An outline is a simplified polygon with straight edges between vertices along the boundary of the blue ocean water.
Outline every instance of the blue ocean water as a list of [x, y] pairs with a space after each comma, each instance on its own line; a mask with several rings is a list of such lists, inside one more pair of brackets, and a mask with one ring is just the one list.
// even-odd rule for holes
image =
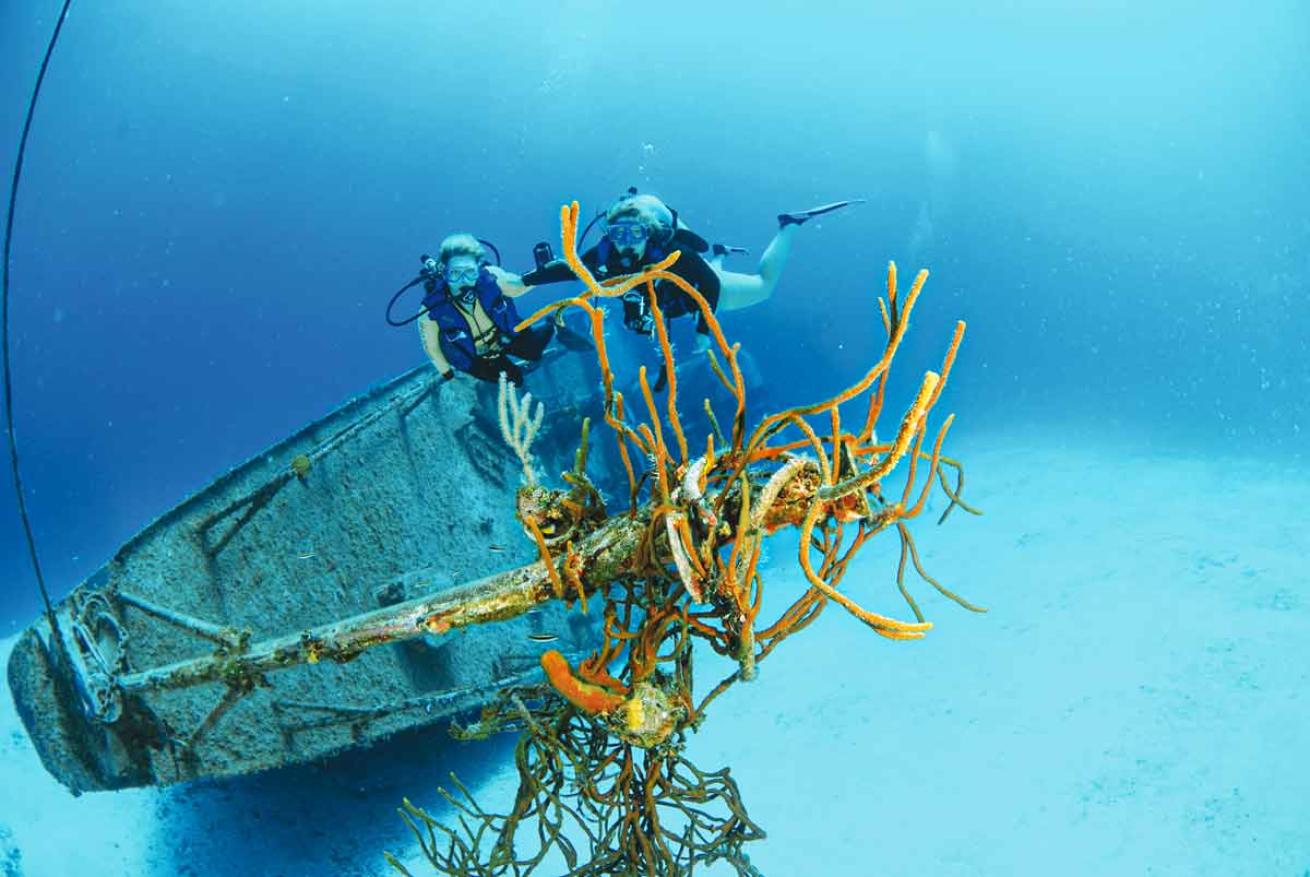
[[[495, 5], [451, 11], [424, 4], [223, 6], [75, 5], [50, 74], [30, 145], [12, 262], [15, 398], [33, 519], [51, 581], [70, 587], [148, 520], [212, 477], [362, 388], [420, 360], [412, 335], [380, 322], [386, 298], [445, 233], [465, 228], [497, 241], [510, 265], [528, 267], [533, 242], [557, 239], [557, 207], [573, 197], [595, 209], [632, 184], [662, 195], [703, 234], [761, 251], [780, 211], [853, 196], [870, 203], [804, 229], [774, 300], [731, 321], [744, 344], [805, 352], [762, 367], [778, 399], [802, 401], [859, 374], [878, 333], [871, 301], [888, 259], [934, 271], [912, 342], [934, 358], [955, 317], [970, 322], [951, 401], [973, 427], [1057, 418], [1150, 435], [1159, 441], [1297, 455], [1307, 417], [1306, 312], [1309, 101], [1306, 12], [1296, 3], [1204, 16], [1189, 5], [1010, 4], [984, 12], [938, 3], [914, 12], [851, 3], [765, 14], [745, 4], [651, 14], [599, 3]], [[25, 103], [58, 4], [32, 3], [4, 11], [4, 154], [11, 159]], [[5, 617], [23, 624], [37, 607], [11, 500], [0, 505]]]
[[[969, 322], [948, 398], [958, 433], [1104, 435], [1154, 453], [1249, 457], [1304, 472], [1310, 403], [1306, 326], [1310, 283], [1310, 10], [1281, 0], [1241, 9], [1169, 2], [929, 4], [616, 4], [596, 0], [494, 4], [242, 2], [223, 4], [75, 3], [44, 88], [19, 195], [12, 267], [13, 382], [29, 507], [48, 581], [62, 595], [147, 522], [214, 477], [361, 390], [423, 360], [415, 335], [382, 322], [386, 300], [444, 235], [464, 229], [497, 242], [510, 268], [528, 269], [536, 240], [558, 241], [558, 206], [577, 197], [587, 215], [631, 185], [659, 194], [705, 237], [762, 250], [780, 212], [847, 197], [868, 202], [804, 226], [774, 299], [724, 322], [756, 359], [770, 402], [786, 406], [830, 395], [864, 372], [882, 340], [874, 297], [893, 258], [905, 283], [920, 266], [932, 271], [893, 391], [905, 395], [921, 369], [938, 364], [955, 319]], [[0, 9], [0, 169], [10, 170], [28, 95], [59, 3], [36, 0]], [[0, 501], [0, 634], [26, 627], [39, 608], [12, 496]]]

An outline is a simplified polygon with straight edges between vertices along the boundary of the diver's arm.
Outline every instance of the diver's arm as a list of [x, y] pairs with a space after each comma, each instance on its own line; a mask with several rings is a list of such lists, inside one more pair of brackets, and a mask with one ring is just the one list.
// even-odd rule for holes
[[522, 276], [507, 271], [497, 266], [486, 266], [488, 270], [496, 280], [502, 294], [511, 298], [516, 298], [530, 291], [533, 287], [525, 283]]
[[454, 376], [454, 371], [442, 353], [440, 346], [440, 330], [438, 324], [434, 321], [425, 317], [421, 317], [418, 322], [422, 343], [425, 350], [437, 371], [441, 374], [443, 378], [449, 379]]
[[[565, 259], [556, 259], [541, 267], [525, 273], [522, 277], [523, 282], [530, 284], [529, 288], [540, 285], [569, 281], [578, 279]], [[596, 247], [591, 247], [581, 255], [580, 259], [587, 268], [593, 270], [598, 266], [599, 260]]]
[[574, 274], [567, 262], [561, 259], [557, 259], [540, 268], [535, 269], [523, 275], [523, 281], [535, 286], [570, 281], [576, 279]]

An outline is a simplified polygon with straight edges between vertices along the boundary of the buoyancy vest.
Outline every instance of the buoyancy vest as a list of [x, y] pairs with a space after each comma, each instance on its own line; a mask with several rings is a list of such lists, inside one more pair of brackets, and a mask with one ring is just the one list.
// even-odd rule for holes
[[[596, 248], [597, 265], [593, 272], [600, 279], [636, 272], [663, 259], [669, 254], [664, 246], [653, 241], [649, 241], [639, 264], [629, 269], [616, 265], [611, 265], [611, 259], [615, 254], [615, 247], [608, 237], [602, 237]], [[653, 332], [654, 326], [644, 290], [635, 288], [622, 296], [623, 322], [627, 328], [640, 334], [649, 335]], [[667, 296], [661, 288], [656, 291], [663, 305]]]
[[[428, 318], [436, 322], [440, 329], [440, 346], [443, 355], [453, 368], [466, 372], [478, 358], [473, 331], [465, 317], [456, 306], [448, 285], [443, 278], [434, 282], [428, 290], [423, 302]], [[476, 299], [501, 335], [502, 344], [507, 344], [516, 334], [514, 328], [520, 321], [514, 303], [503, 294], [495, 277], [483, 267], [479, 273], [474, 289]]]

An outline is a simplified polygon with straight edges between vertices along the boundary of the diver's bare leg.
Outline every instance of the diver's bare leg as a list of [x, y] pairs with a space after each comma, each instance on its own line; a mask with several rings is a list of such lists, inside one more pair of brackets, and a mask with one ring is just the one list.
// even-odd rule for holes
[[711, 262], [721, 281], [719, 311], [730, 311], [743, 309], [765, 301], [771, 297], [789, 257], [792, 241], [799, 225], [789, 224], [781, 228], [765, 250], [760, 260], [756, 274], [745, 274], [723, 270], [721, 266], [721, 258]]

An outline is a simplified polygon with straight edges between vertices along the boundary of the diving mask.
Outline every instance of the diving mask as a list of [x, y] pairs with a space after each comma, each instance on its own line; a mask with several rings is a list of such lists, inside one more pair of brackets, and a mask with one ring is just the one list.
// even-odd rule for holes
[[452, 287], [475, 282], [479, 273], [479, 269], [475, 267], [470, 267], [461, 269], [457, 269], [448, 267], [445, 272], [445, 278], [448, 284]]
[[633, 221], [624, 221], [608, 224], [606, 228], [606, 235], [616, 246], [638, 246], [647, 240], [650, 235], [650, 231], [644, 223]]

